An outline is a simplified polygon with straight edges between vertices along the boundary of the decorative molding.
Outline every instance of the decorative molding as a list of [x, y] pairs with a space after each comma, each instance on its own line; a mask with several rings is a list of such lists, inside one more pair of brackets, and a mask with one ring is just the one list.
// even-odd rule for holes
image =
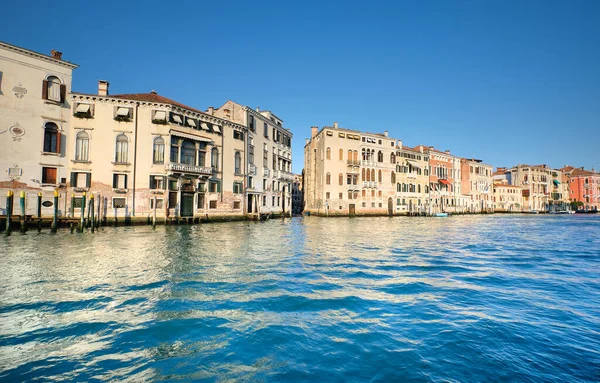
[[13, 137], [12, 136], [13, 141], [20, 142], [25, 134], [26, 133], [24, 128], [17, 122], [17, 123], [10, 127], [9, 131]]
[[13, 86], [12, 89], [12, 91], [17, 98], [21, 99], [25, 98], [24, 97], [27, 93], [27, 89], [19, 82], [18, 84]]

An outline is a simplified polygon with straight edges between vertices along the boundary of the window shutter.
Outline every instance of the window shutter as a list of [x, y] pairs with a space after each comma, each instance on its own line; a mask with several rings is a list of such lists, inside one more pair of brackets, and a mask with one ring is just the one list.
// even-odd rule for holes
[[71, 187], [76, 187], [77, 173], [75, 172], [71, 172], [71, 179], [70, 181]]
[[87, 173], [86, 178], [86, 186], [88, 189], [91, 185], [91, 173]]
[[43, 80], [42, 87], [42, 99], [47, 100], [48, 98], [48, 82], [47, 80]]
[[124, 188], [127, 189], [127, 187], [128, 175], [124, 175]]
[[217, 181], [217, 192], [220, 193], [221, 191], [221, 181]]
[[63, 103], [65, 102], [66, 98], [66, 86], [65, 84], [61, 84], [60, 87], [60, 102]]
[[61, 154], [62, 153], [61, 148], [61, 141], [62, 135], [59, 129], [56, 134], [57, 134], [56, 143], [56, 152], [57, 154]]
[[118, 188], [118, 176], [117, 174], [113, 174], [113, 188]]

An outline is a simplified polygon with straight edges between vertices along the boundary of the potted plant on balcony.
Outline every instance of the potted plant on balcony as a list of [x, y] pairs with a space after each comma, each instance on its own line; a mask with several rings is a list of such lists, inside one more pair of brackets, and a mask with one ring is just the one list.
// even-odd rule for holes
[[122, 122], [130, 122], [131, 120], [132, 119], [128, 116], [116, 115], [114, 118], [115, 121]]

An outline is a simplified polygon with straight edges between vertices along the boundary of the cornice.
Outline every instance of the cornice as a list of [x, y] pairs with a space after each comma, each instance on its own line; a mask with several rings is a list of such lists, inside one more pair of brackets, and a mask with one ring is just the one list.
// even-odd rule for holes
[[53, 63], [59, 65], [72, 69], [76, 69], [79, 65], [71, 63], [67, 61], [56, 59], [52, 57], [33, 51], [23, 48], [19, 47], [0, 41], [0, 47], [4, 48], [8, 50], [39, 59]]

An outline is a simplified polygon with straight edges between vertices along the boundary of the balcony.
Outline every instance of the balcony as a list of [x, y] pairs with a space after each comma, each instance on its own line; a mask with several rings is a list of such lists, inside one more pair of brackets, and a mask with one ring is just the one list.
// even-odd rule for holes
[[376, 165], [375, 161], [372, 161], [362, 160], [361, 163], [362, 166], [373, 167]]
[[352, 191], [356, 191], [360, 190], [360, 189], [359, 185], [355, 185], [351, 184], [352, 185], [346, 185], [348, 186], [348, 190]]
[[375, 188], [377, 183], [373, 181], [363, 181], [362, 183], [362, 187], [365, 188]]
[[357, 161], [353, 160], [347, 160], [347, 166], [351, 166], [356, 167], [360, 166], [360, 161], [356, 160]]
[[185, 164], [175, 163], [170, 163], [165, 165], [165, 170], [169, 172], [189, 173], [194, 174], [209, 175], [213, 175], [213, 168], [209, 167], [203, 167]]
[[263, 176], [266, 177], [270, 177], [270, 169], [266, 167], [263, 167]]
[[285, 171], [278, 171], [278, 178], [288, 181], [293, 181], [293, 174]]
[[253, 164], [249, 164], [248, 169], [248, 174], [251, 175], [256, 175], [256, 166]]

